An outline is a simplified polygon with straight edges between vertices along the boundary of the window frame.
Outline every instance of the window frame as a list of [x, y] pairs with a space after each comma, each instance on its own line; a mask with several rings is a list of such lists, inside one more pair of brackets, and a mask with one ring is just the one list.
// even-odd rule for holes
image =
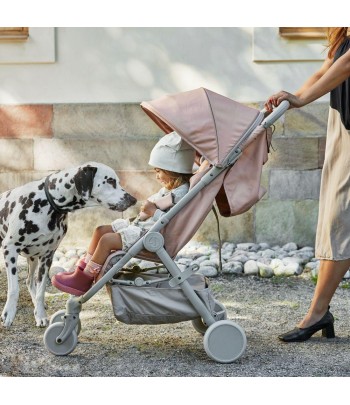
[[29, 27], [0, 27], [0, 41], [26, 41], [29, 37]]
[[323, 27], [279, 27], [279, 34], [282, 38], [291, 39], [323, 39], [327, 37], [327, 28]]

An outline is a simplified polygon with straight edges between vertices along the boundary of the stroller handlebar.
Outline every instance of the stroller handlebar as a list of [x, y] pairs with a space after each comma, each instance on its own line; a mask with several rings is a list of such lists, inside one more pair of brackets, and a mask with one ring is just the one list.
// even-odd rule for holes
[[[283, 100], [279, 105], [279, 106], [274, 109], [272, 113], [268, 114], [261, 124], [264, 128], [267, 128], [271, 126], [276, 121], [288, 110], [290, 105], [289, 101], [285, 100]], [[266, 109], [263, 109], [261, 112], [267, 113]]]

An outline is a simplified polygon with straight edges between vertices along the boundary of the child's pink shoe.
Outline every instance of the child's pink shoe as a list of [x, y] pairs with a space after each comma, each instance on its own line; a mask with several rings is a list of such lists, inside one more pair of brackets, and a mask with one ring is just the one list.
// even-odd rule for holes
[[85, 294], [91, 287], [94, 281], [94, 277], [85, 272], [81, 267], [77, 266], [74, 272], [65, 272], [56, 274], [52, 279], [52, 284], [59, 290], [73, 295], [78, 296]]
[[[65, 270], [64, 268], [57, 267], [57, 269], [60, 269], [60, 272], [56, 271], [56, 274], [60, 274], [60, 278], [64, 278], [68, 276], [73, 274], [77, 269], [78, 268], [82, 271], [84, 270], [86, 266], [86, 262], [82, 259], [80, 259], [75, 266], [69, 270]], [[56, 266], [52, 268], [55, 269], [56, 269]]]

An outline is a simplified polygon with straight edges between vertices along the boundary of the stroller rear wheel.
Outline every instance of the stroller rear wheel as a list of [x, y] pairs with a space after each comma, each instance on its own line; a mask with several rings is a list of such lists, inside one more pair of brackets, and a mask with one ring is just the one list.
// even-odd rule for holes
[[[65, 315], [66, 311], [64, 310], [59, 310], [51, 316], [50, 320], [49, 325], [51, 325], [58, 322], [63, 322], [63, 318]], [[80, 318], [75, 329], [78, 336], [80, 334], [81, 330], [81, 323]]]
[[[227, 319], [227, 314], [225, 306], [219, 302], [220, 301], [215, 300], [215, 305], [214, 310], [215, 312], [214, 317], [216, 321], [220, 320], [224, 320]], [[193, 320], [192, 321], [192, 325], [196, 331], [203, 335], [204, 335], [207, 329], [208, 329], [208, 325], [204, 322], [202, 318], [197, 318]]]
[[64, 322], [55, 322], [49, 326], [44, 335], [44, 343], [47, 349], [53, 354], [58, 356], [62, 356], [70, 354], [75, 348], [78, 342], [78, 338], [76, 330], [73, 330], [66, 340], [60, 343], [56, 340], [63, 330], [64, 326]]
[[212, 324], [205, 333], [204, 338], [204, 348], [208, 356], [215, 361], [222, 363], [229, 363], [233, 362], [242, 356], [245, 350], [247, 342], [245, 332], [239, 325], [232, 321], [228, 320], [222, 320]]

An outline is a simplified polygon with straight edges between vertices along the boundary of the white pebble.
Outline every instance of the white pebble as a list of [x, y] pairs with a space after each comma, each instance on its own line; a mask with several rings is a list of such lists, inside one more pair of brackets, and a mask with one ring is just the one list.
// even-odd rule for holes
[[68, 259], [72, 258], [73, 257], [77, 257], [77, 252], [74, 248], [74, 250], [72, 249], [70, 250], [69, 250], [65, 253], [65, 257]]
[[282, 245], [282, 249], [286, 251], [290, 251], [297, 250], [298, 248], [297, 244], [293, 242], [289, 242], [291, 243], [288, 243], [283, 246]]
[[232, 258], [228, 261], [235, 261], [240, 262], [244, 264], [247, 260], [248, 262], [248, 257], [245, 255], [240, 254], [232, 256]]
[[77, 263], [77, 258], [72, 258], [68, 260], [67, 260], [64, 265], [65, 268], [68, 269], [73, 269], [71, 268], [75, 267], [76, 261]]
[[208, 260], [208, 256], [201, 256], [197, 258], [194, 262], [199, 265], [201, 262]]
[[263, 257], [273, 258], [276, 257], [276, 253], [275, 251], [271, 249], [266, 249], [268, 250], [263, 251], [262, 256]]
[[294, 263], [301, 264], [303, 263], [303, 259], [299, 257], [285, 257], [282, 261], [284, 265], [289, 265], [287, 264]]
[[287, 276], [295, 275], [299, 275], [301, 274], [303, 270], [302, 266], [298, 263], [289, 263], [285, 266], [284, 270], [284, 274]]
[[239, 243], [241, 244], [237, 244], [237, 249], [245, 251], [250, 251], [248, 252], [255, 251], [255, 252], [258, 251], [260, 248], [260, 246], [254, 243]]
[[311, 271], [317, 267], [317, 262], [308, 262], [304, 267], [304, 271], [306, 272], [310, 272]]
[[263, 278], [269, 278], [273, 277], [274, 273], [273, 269], [270, 266], [260, 262], [257, 263], [259, 270], [259, 275]]
[[252, 260], [248, 260], [244, 265], [244, 274], [249, 275], [256, 275], [259, 273], [259, 269], [256, 261]]
[[61, 251], [57, 250], [54, 255], [54, 260], [56, 261], [60, 260], [60, 257], [61, 259], [64, 255]]
[[77, 251], [77, 255], [79, 256], [80, 259], [83, 255], [84, 257], [86, 253], [86, 249], [78, 249]]
[[205, 260], [200, 263], [200, 268], [208, 266], [211, 267], [217, 268], [217, 264], [213, 261], [209, 260]]
[[222, 272], [225, 274], [242, 274], [243, 272], [243, 265], [241, 262], [231, 261], [222, 265]]
[[196, 272], [205, 276], [210, 277], [216, 277], [218, 273], [216, 267], [208, 266], [201, 266], [199, 270]]

